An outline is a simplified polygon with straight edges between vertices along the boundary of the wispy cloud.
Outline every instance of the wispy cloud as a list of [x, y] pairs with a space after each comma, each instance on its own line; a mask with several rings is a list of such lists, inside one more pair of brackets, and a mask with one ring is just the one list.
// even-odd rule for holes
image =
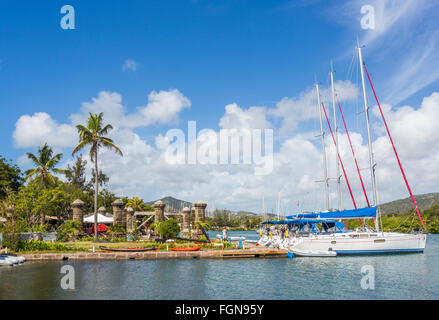
[[[425, 0], [370, 0], [366, 2], [361, 0], [357, 0], [342, 5], [338, 4], [330, 18], [338, 23], [348, 24], [353, 32], [358, 34], [360, 44], [367, 46], [368, 56], [373, 55], [383, 61], [389, 61], [384, 67], [388, 76], [384, 81], [381, 90], [383, 94], [382, 100], [393, 105], [397, 105], [417, 92], [439, 79], [439, 21], [436, 14], [439, 3]], [[375, 23], [375, 29], [362, 30], [360, 22], [362, 17], [361, 9], [365, 4], [374, 7]], [[352, 52], [352, 46], [349, 50], [351, 56]]]
[[136, 71], [138, 67], [138, 63], [135, 60], [131, 59], [126, 59], [122, 67], [123, 72], [124, 71], [128, 71], [130, 70], [132, 71]]

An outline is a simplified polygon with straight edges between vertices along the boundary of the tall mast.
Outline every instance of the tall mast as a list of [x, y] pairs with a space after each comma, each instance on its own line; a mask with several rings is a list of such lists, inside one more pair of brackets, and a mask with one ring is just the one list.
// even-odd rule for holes
[[325, 141], [323, 127], [323, 121], [322, 108], [320, 98], [319, 89], [319, 85], [316, 83], [315, 85], [317, 94], [318, 104], [320, 119], [321, 139], [323, 158], [324, 179], [325, 191], [326, 209], [329, 210], [329, 189], [328, 178], [327, 165], [326, 154]]
[[278, 193], [277, 208], [277, 212], [278, 220], [280, 220], [280, 190]]
[[[372, 144], [370, 128], [369, 113], [369, 108], [367, 102], [366, 90], [364, 72], [363, 65], [363, 61], [361, 48], [358, 44], [358, 49], [359, 59], [361, 74], [362, 83], [363, 95], [365, 110], [367, 129], [368, 136], [369, 156], [369, 163], [371, 175], [371, 179], [373, 191], [373, 202], [374, 206], [377, 206], [377, 190], [376, 186], [375, 167], [375, 163]], [[375, 223], [376, 230], [379, 231], [379, 221], [378, 223], [379, 218], [378, 209], [377, 212]]]
[[336, 161], [336, 169], [337, 183], [338, 205], [338, 209], [340, 212], [341, 208], [341, 200], [340, 179], [340, 167], [339, 152], [338, 131], [336, 112], [335, 101], [335, 96], [334, 81], [332, 67], [331, 68], [331, 73], [330, 71], [331, 81], [332, 99], [333, 109], [334, 127], [335, 135], [335, 139], [336, 155], [335, 153]]

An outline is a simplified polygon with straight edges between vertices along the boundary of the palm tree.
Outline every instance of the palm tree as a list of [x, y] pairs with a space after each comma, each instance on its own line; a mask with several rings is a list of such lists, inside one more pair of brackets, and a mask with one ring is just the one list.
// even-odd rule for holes
[[36, 168], [30, 169], [24, 172], [26, 173], [25, 181], [32, 177], [36, 177], [40, 182], [40, 186], [44, 186], [47, 187], [48, 185], [55, 184], [55, 179], [51, 172], [65, 174], [66, 170], [55, 168], [55, 167], [60, 161], [63, 155], [60, 153], [53, 156], [53, 152], [52, 148], [45, 143], [43, 147], [39, 147], [37, 156], [29, 152], [27, 153], [27, 157], [35, 164]]
[[144, 209], [145, 205], [142, 199], [138, 197], [134, 197], [130, 199], [129, 199], [126, 205], [126, 207], [130, 207], [134, 210], [136, 211], [140, 211]]
[[103, 121], [103, 114], [101, 111], [100, 115], [89, 113], [89, 116], [87, 126], [79, 125], [76, 126], [79, 134], [79, 143], [73, 151], [72, 156], [77, 152], [89, 146], [90, 148], [90, 159], [93, 164], [94, 162], [95, 167], [94, 171], [95, 175], [94, 209], [94, 217], [95, 243], [97, 240], [97, 223], [98, 189], [98, 185], [99, 181], [98, 176], [99, 173], [98, 168], [98, 154], [99, 150], [102, 146], [113, 150], [119, 155], [123, 156], [122, 151], [114, 144], [112, 139], [104, 136], [114, 128], [109, 124], [104, 126]]

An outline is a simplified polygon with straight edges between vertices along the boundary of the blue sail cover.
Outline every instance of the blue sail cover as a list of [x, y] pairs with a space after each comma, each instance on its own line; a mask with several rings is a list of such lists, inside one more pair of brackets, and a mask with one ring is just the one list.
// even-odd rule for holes
[[288, 219], [295, 219], [299, 218], [304, 219], [342, 219], [365, 218], [372, 218], [376, 217], [377, 207], [367, 207], [367, 208], [339, 211], [325, 212], [315, 213], [311, 213], [292, 215], [285, 217]]
[[268, 221], [262, 223], [262, 225], [276, 225], [280, 224], [285, 225], [294, 225], [298, 226], [300, 230], [304, 231], [307, 227], [312, 233], [320, 233], [319, 229], [317, 228], [317, 224], [321, 224], [324, 231], [331, 228], [335, 227], [336, 231], [334, 232], [343, 232], [345, 228], [344, 224], [340, 222], [336, 221], [325, 220], [307, 219], [296, 219], [292, 220]]

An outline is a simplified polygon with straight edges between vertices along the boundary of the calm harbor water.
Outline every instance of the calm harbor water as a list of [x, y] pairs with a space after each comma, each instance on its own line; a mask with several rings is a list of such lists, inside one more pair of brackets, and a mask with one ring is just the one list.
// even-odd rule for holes
[[[366, 299], [439, 299], [439, 235], [429, 235], [424, 254], [383, 255], [328, 258], [299, 258], [207, 260], [151, 260], [59, 262], [29, 263], [14, 267], [0, 267], [0, 299], [190, 299]], [[365, 290], [361, 288], [361, 268], [365, 265], [372, 265], [375, 270], [375, 290]], [[61, 278], [65, 275], [60, 272], [62, 265], [72, 265], [75, 271], [75, 290], [63, 290], [60, 285]], [[253, 239], [256, 232], [229, 232], [230, 236], [245, 235]]]

